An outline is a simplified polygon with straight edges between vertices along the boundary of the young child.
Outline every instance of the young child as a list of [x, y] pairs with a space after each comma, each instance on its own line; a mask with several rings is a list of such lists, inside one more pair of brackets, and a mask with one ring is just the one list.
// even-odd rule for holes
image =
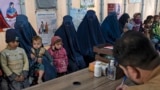
[[146, 19], [143, 24], [143, 25], [142, 29], [144, 30], [142, 30], [145, 35], [148, 39], [151, 39], [152, 29], [151, 30], [152, 23], [153, 22], [148, 19]]
[[58, 36], [53, 36], [55, 37], [52, 37], [51, 41], [51, 45], [49, 49], [48, 50], [49, 54], [50, 53], [54, 60], [53, 63], [55, 66], [57, 70], [58, 76], [62, 76], [63, 75], [67, 72], [68, 62], [68, 58], [66, 52], [66, 51], [63, 47], [62, 39]]
[[32, 53], [31, 54], [32, 61], [33, 59], [35, 63], [35, 71], [37, 72], [38, 76], [38, 80], [35, 82], [39, 83], [42, 83], [43, 82], [42, 79], [44, 72], [44, 65], [42, 63], [42, 57], [45, 53], [46, 49], [45, 51], [45, 48], [42, 47], [42, 40], [40, 36], [34, 36], [32, 39], [32, 45], [33, 47], [31, 49]]
[[156, 49], [159, 51], [160, 51], [160, 16], [156, 15], [154, 17], [154, 21], [152, 27], [152, 39], [151, 39], [153, 43], [154, 44]]
[[0, 61], [2, 69], [4, 73], [4, 74], [8, 79], [9, 88], [12, 90], [20, 90], [29, 86], [28, 77], [27, 79], [29, 68], [28, 59], [26, 54], [24, 50], [22, 48], [18, 47], [19, 43], [18, 42], [19, 39], [15, 29], [10, 29], [6, 31], [6, 39], [7, 47], [1, 52], [1, 56]]

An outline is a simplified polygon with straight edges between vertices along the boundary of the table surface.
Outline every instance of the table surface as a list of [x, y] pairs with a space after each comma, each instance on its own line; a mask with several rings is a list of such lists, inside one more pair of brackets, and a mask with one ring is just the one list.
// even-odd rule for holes
[[[25, 89], [23, 90], [115, 90], [116, 87], [121, 84], [122, 79], [112, 81], [112, 80], [107, 79], [107, 78], [108, 77], [104, 76], [97, 78], [93, 76], [93, 72], [90, 72], [87, 67], [86, 69], [83, 69], [79, 71], [66, 75], [52, 80], [45, 82], [41, 84], [36, 85]], [[130, 81], [128, 80], [124, 83], [128, 85], [132, 85], [134, 84]], [[73, 85], [73, 81], [74, 82], [77, 81], [81, 83], [81, 85]]]

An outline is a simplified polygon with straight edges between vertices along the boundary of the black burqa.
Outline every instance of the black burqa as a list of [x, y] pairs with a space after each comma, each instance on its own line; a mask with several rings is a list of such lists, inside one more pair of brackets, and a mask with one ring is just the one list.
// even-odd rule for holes
[[128, 19], [131, 17], [126, 13], [124, 13], [119, 19], [119, 24], [121, 32], [122, 33], [123, 33], [123, 29], [124, 29], [126, 23], [128, 23]]
[[86, 66], [85, 62], [84, 61], [83, 57], [80, 53], [79, 45], [77, 39], [75, 28], [72, 21], [72, 17], [68, 15], [67, 15], [63, 17], [63, 22], [62, 24], [55, 33], [56, 36], [60, 36], [62, 38], [64, 49], [65, 47], [69, 60], [69, 69], [68, 67], [69, 72], [71, 72], [75, 71], [79, 69], [85, 68]]
[[83, 20], [80, 24], [78, 28], [77, 35], [80, 47], [81, 52], [83, 55], [87, 64], [88, 64], [94, 60], [95, 56], [94, 52], [93, 51], [93, 47], [99, 45], [99, 44], [103, 44], [105, 43], [104, 36], [103, 38], [102, 33], [100, 29], [100, 24], [95, 13], [95, 11], [91, 10], [89, 10], [83, 19]]
[[114, 12], [113, 12], [109, 13], [109, 14], [105, 19], [101, 25], [102, 35], [103, 33], [104, 38], [106, 43], [113, 44], [114, 44], [114, 43], [117, 39], [118, 38], [122, 37], [121, 36], [121, 32], [122, 33], [119, 27], [119, 23], [117, 18], [117, 14]]

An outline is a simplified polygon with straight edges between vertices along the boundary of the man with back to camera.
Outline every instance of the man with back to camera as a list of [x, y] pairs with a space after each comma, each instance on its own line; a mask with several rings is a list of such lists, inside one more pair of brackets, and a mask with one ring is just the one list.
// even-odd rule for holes
[[160, 57], [154, 48], [152, 44], [146, 36], [139, 32], [135, 31], [128, 31], [118, 40], [116, 42], [114, 46], [113, 53], [114, 56], [117, 60], [119, 64], [119, 66], [124, 72], [127, 77], [137, 84], [138, 85], [133, 86], [129, 86], [125, 85], [117, 87], [116, 90], [160, 90]]

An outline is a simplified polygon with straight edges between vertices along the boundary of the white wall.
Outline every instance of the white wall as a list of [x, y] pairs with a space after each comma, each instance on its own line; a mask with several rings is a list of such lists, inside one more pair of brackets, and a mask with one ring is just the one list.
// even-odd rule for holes
[[132, 18], [134, 14], [134, 13], [141, 12], [141, 3], [130, 3], [129, 0], [125, 0], [127, 1], [126, 9], [126, 13], [129, 13], [130, 17]]
[[[144, 9], [143, 16], [143, 20], [146, 19], [147, 16], [150, 15], [155, 15], [155, 11], [156, 5], [155, 7], [156, 3], [155, 5], [156, 0], [143, 0], [145, 1], [144, 4]], [[160, 8], [159, 7], [159, 9], [160, 9]]]

